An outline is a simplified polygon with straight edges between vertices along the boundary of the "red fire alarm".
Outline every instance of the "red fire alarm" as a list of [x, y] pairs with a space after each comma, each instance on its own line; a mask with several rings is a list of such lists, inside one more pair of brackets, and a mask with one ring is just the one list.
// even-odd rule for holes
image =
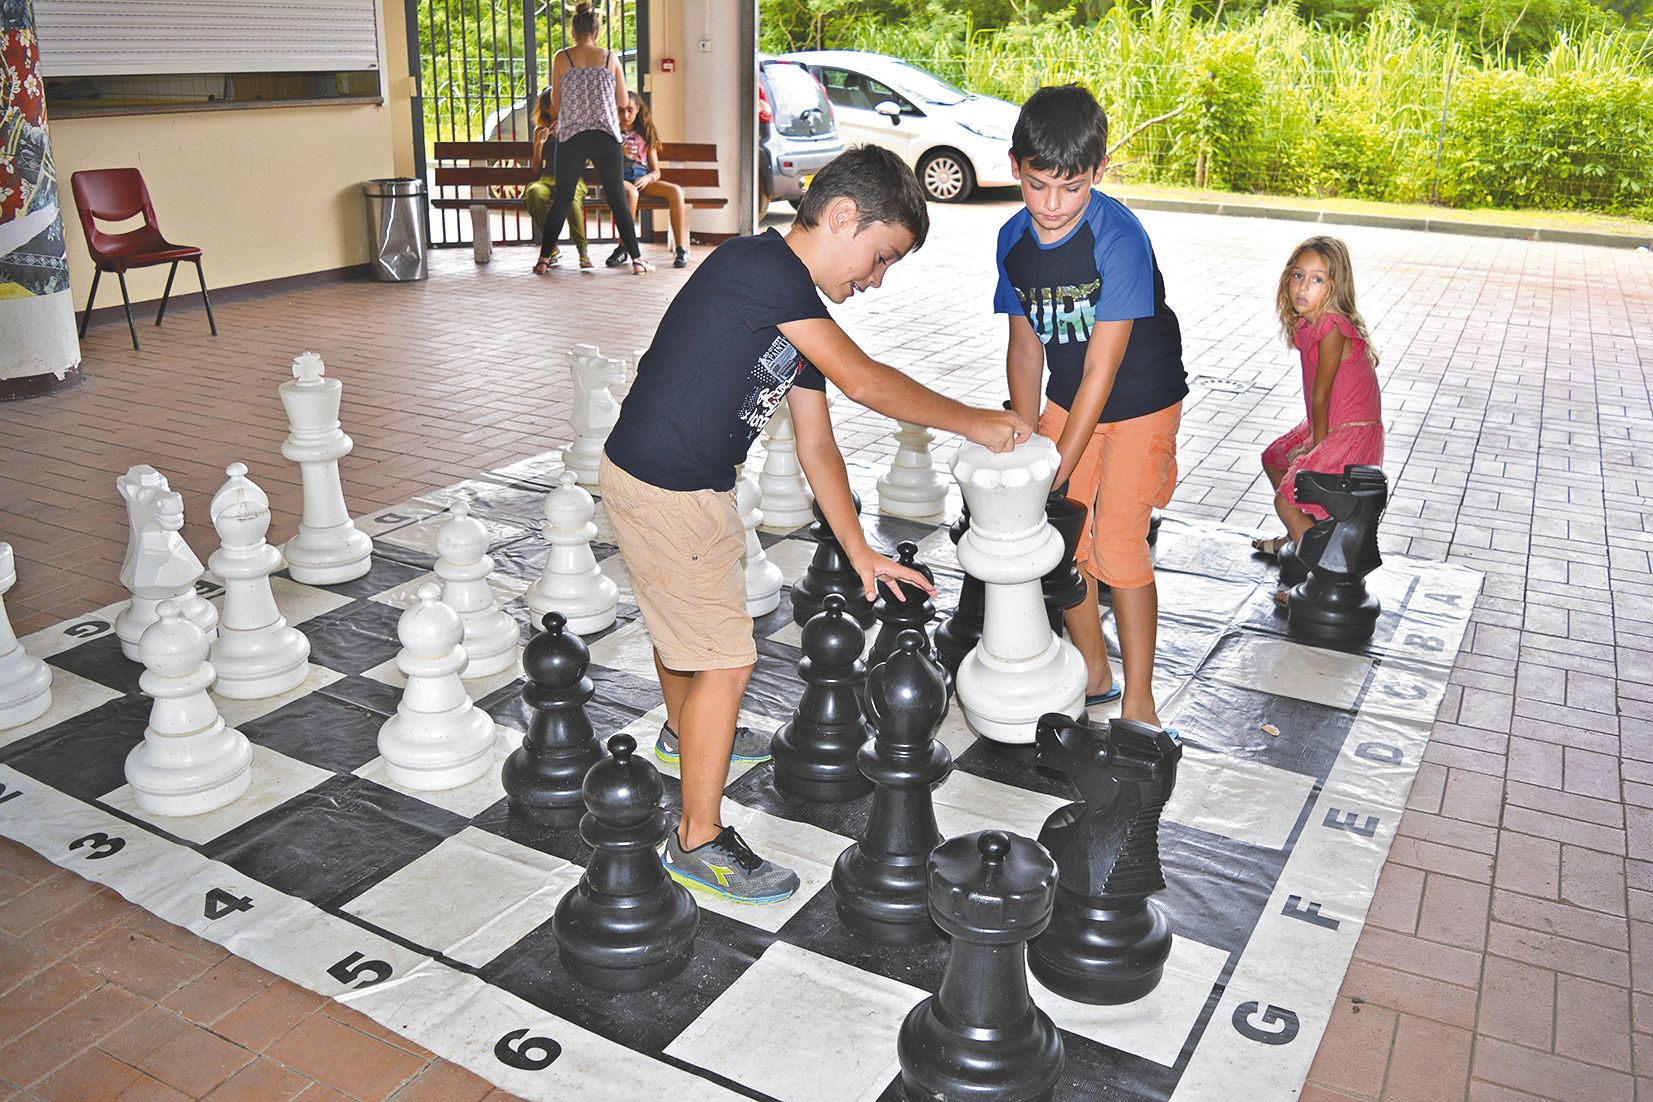
[[667, 57], [660, 60], [660, 71], [664, 73], [673, 73], [676, 69], [676, 62], [674, 58]]

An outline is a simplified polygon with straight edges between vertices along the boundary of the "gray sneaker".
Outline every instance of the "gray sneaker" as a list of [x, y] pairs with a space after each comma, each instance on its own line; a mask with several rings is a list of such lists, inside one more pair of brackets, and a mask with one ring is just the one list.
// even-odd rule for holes
[[[738, 726], [735, 731], [735, 738], [730, 760], [739, 763], [760, 763], [770, 759], [771, 734], [752, 730], [745, 726]], [[680, 750], [678, 734], [667, 724], [663, 723], [655, 747], [656, 757], [663, 762], [677, 765], [680, 761]]]
[[668, 835], [661, 860], [669, 875], [685, 887], [743, 904], [768, 904], [785, 900], [797, 891], [801, 881], [795, 872], [756, 855], [732, 827], [724, 827], [715, 839], [691, 850], [683, 849], [675, 826]]

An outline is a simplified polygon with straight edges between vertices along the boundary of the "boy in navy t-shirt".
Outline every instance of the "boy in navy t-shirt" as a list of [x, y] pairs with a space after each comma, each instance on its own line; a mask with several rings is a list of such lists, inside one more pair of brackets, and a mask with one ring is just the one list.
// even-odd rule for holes
[[757, 762], [768, 759], [768, 736], [737, 727], [738, 707], [756, 663], [752, 618], [745, 612], [745, 532], [734, 506], [735, 469], [783, 399], [793, 416], [799, 459], [819, 506], [872, 598], [879, 579], [907, 582], [934, 593], [927, 579], [870, 549], [855, 512], [844, 462], [835, 441], [824, 388], [829, 379], [852, 400], [887, 415], [957, 433], [1001, 452], [1031, 435], [1031, 424], [1011, 412], [975, 409], [943, 396], [867, 356], [832, 320], [820, 295], [837, 304], [880, 284], [888, 267], [922, 244], [929, 226], [925, 200], [913, 173], [893, 152], [862, 146], [842, 154], [816, 175], [790, 230], [734, 239], [716, 249], [682, 288], [663, 317], [607, 442], [598, 482], [650, 637], [668, 717], [657, 742], [657, 757], [680, 764], [683, 812], [661, 858], [675, 880], [739, 903], [770, 903], [789, 897], [800, 883], [795, 873], [755, 854], [734, 829], [721, 824], [720, 804], [731, 758]]
[[[1157, 593], [1147, 538], [1152, 509], [1168, 504], [1177, 478], [1175, 451], [1182, 399], [1188, 394], [1178, 321], [1165, 302], [1164, 287], [1150, 241], [1133, 212], [1095, 188], [1107, 166], [1107, 121], [1094, 96], [1080, 85], [1041, 88], [1026, 101], [1013, 132], [1011, 156], [1026, 208], [1012, 216], [998, 235], [995, 311], [1010, 314], [1007, 372], [1012, 408], [1057, 443], [1062, 458], [1055, 483], [1087, 506], [1087, 523], [1075, 557], [1088, 582], [1086, 601], [1066, 613], [1067, 633], [1088, 663], [1087, 705], [1122, 698], [1121, 716], [1160, 726], [1151, 687], [1157, 636]], [[1096, 582], [1109, 584], [1123, 660], [1123, 684], [1114, 685], [1100, 622]], [[1039, 381], [1049, 367], [1043, 411], [1039, 410]]]

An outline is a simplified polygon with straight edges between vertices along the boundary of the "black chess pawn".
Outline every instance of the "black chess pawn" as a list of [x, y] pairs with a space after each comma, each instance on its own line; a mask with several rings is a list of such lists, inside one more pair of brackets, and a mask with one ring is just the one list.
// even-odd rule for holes
[[[1381, 468], [1351, 464], [1339, 475], [1303, 471], [1296, 476], [1297, 500], [1322, 506], [1330, 515], [1312, 526], [1302, 539], [1296, 555], [1306, 569], [1306, 578], [1292, 585], [1288, 601], [1290, 634], [1315, 644], [1356, 645], [1371, 637], [1382, 609], [1379, 602], [1368, 593], [1364, 579], [1381, 564], [1377, 526], [1387, 503], [1387, 480]], [[1288, 584], [1282, 563], [1282, 585]]]
[[511, 819], [535, 826], [556, 829], [577, 827], [586, 811], [581, 789], [589, 769], [604, 756], [584, 707], [595, 692], [587, 673], [591, 656], [587, 646], [578, 634], [567, 631], [565, 615], [552, 611], [543, 618], [544, 631], [532, 638], [523, 651], [524, 684], [521, 695], [532, 716], [522, 745], [507, 757], [501, 773]]
[[921, 633], [908, 629], [897, 640], [897, 652], [868, 675], [866, 707], [878, 732], [875, 739], [860, 748], [858, 766], [875, 786], [867, 825], [859, 841], [846, 849], [836, 861], [832, 878], [839, 917], [850, 931], [876, 941], [898, 944], [920, 943], [939, 935], [929, 915], [926, 860], [941, 839], [934, 814], [931, 786], [943, 779], [951, 768], [951, 753], [933, 737], [947, 706], [945, 683], [939, 665], [924, 652]]
[[1151, 513], [1147, 541], [1151, 547], [1157, 542], [1157, 537], [1160, 529], [1163, 516], [1160, 510], [1154, 509]]
[[687, 890], [668, 877], [657, 852], [669, 826], [660, 804], [663, 788], [659, 772], [645, 759], [635, 755], [636, 741], [623, 733], [608, 739], [609, 755], [593, 766], [585, 778], [583, 793], [588, 811], [580, 823], [581, 836], [595, 850], [579, 883], [565, 894], [554, 911], [553, 924], [561, 961], [576, 980], [602, 991], [636, 991], [655, 985], [682, 971], [691, 957], [700, 914]]
[[1164, 730], [1136, 721], [1112, 719], [1104, 731], [1059, 713], [1047, 713], [1038, 723], [1036, 737], [1037, 764], [1066, 774], [1083, 799], [1052, 812], [1038, 838], [1059, 865], [1059, 882], [1051, 925], [1030, 946], [1029, 965], [1035, 977], [1051, 991], [1087, 1004], [1118, 1004], [1141, 998], [1159, 984], [1173, 939], [1168, 920], [1150, 895], [1165, 888], [1158, 846], [1160, 814], [1173, 789], [1182, 744]]
[[[953, 612], [934, 632], [934, 646], [938, 659], [951, 678], [956, 676], [959, 665], [980, 640], [985, 616], [985, 586], [981, 580], [965, 573], [959, 600]], [[949, 538], [956, 547], [971, 525], [967, 506], [950, 529]]]
[[776, 732], [771, 743], [774, 782], [780, 790], [811, 801], [840, 802], [855, 799], [871, 791], [871, 785], [856, 763], [859, 750], [874, 734], [863, 716], [859, 692], [867, 671], [860, 658], [866, 640], [860, 624], [846, 613], [843, 595], [827, 594], [824, 609], [803, 627], [799, 673], [806, 684], [792, 718]]
[[[812, 507], [815, 519], [808, 532], [817, 545], [806, 574], [790, 588], [794, 622], [802, 627], [823, 609], [825, 597], [831, 593], [841, 594], [845, 598], [847, 612], [865, 628], [873, 623], [873, 604], [866, 596], [860, 577], [853, 567], [822, 511], [820, 503], [816, 501]], [[856, 514], [860, 515], [861, 505], [859, 496], [851, 494]]]
[[910, 1099], [975, 1100], [1014, 1102], [1053, 1099], [1066, 1060], [1061, 1034], [1048, 1015], [1032, 1003], [1026, 973], [1025, 943], [1050, 923], [1057, 870], [1049, 854], [1032, 840], [994, 829], [953, 838], [937, 848], [928, 862], [930, 906], [936, 923], [953, 939], [939, 992], [911, 1009], [897, 1034], [903, 1087]]
[[[879, 596], [873, 608], [880, 627], [866, 661], [869, 669], [885, 661], [896, 650], [896, 640], [903, 630], [915, 629], [925, 636], [925, 650], [932, 653], [927, 626], [937, 615], [934, 603], [927, 592], [916, 586], [903, 582], [890, 583], [881, 579], [877, 584]], [[915, 570], [933, 583], [934, 575], [928, 566], [917, 561], [918, 544], [908, 541], [897, 544], [897, 562]]]
[[1084, 602], [1087, 591], [1087, 584], [1075, 561], [1075, 556], [1086, 518], [1086, 506], [1057, 490], [1048, 495], [1046, 510], [1047, 519], [1063, 538], [1064, 557], [1042, 580], [1042, 591], [1052, 631], [1061, 636], [1063, 629], [1063, 612]]

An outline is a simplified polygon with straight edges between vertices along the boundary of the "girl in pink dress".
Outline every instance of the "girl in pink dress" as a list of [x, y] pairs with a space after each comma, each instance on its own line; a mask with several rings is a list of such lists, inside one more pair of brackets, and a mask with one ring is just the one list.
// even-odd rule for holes
[[1286, 536], [1252, 541], [1254, 549], [1272, 557], [1286, 541], [1297, 542], [1326, 511], [1314, 504], [1298, 504], [1294, 481], [1299, 470], [1339, 474], [1350, 464], [1380, 466], [1385, 452], [1380, 390], [1375, 371], [1379, 357], [1371, 347], [1367, 326], [1356, 308], [1352, 265], [1345, 242], [1329, 236], [1314, 236], [1303, 242], [1294, 252], [1278, 283], [1277, 306], [1286, 343], [1300, 353], [1306, 418], [1270, 444], [1261, 455], [1264, 470], [1276, 490], [1275, 507], [1286, 528]]

